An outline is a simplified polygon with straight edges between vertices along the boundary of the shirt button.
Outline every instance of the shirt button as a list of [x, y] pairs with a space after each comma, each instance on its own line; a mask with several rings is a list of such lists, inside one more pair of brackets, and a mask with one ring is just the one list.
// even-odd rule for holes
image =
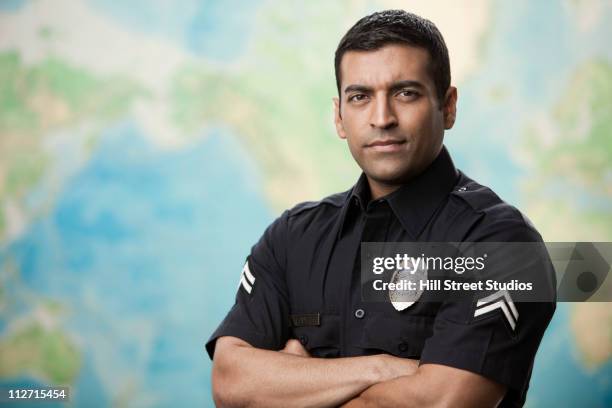
[[306, 335], [301, 335], [300, 337], [299, 335], [299, 340], [301, 344], [305, 346], [308, 342], [308, 336]]
[[401, 343], [400, 343], [398, 347], [400, 352], [404, 352], [407, 351], [408, 347], [408, 344], [404, 342], [403, 342]]
[[355, 317], [358, 319], [362, 319], [364, 317], [365, 313], [365, 311], [364, 310], [360, 308], [355, 311]]

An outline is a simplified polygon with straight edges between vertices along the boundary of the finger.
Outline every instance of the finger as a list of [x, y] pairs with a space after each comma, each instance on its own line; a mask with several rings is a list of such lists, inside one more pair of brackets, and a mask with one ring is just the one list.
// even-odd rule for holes
[[301, 356], [309, 357], [310, 356], [308, 352], [298, 340], [294, 339], [290, 339], [286, 344], [284, 349], [288, 353], [296, 355]]

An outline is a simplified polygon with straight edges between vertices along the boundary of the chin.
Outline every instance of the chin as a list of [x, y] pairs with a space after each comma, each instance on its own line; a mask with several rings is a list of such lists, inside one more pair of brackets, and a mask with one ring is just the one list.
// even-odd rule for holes
[[369, 172], [365, 172], [369, 177], [381, 183], [388, 184], [400, 184], [405, 181], [409, 173], [409, 169], [403, 168], [385, 168], [373, 169]]

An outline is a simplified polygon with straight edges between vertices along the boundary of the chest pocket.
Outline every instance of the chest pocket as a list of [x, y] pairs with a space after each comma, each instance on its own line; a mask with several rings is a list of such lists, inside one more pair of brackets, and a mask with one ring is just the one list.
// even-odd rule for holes
[[316, 326], [293, 327], [292, 330], [293, 337], [301, 342], [301, 343], [313, 357], [337, 357], [339, 354], [339, 342], [340, 338], [339, 315], [334, 315], [326, 314], [321, 316], [320, 325]]
[[358, 347], [363, 349], [365, 354], [371, 354], [386, 353], [401, 357], [412, 358], [420, 358], [426, 339], [430, 337], [433, 333], [434, 316], [423, 316], [405, 315], [400, 313], [393, 315], [382, 313], [376, 314], [371, 314], [364, 323], [364, 329], [357, 343]]

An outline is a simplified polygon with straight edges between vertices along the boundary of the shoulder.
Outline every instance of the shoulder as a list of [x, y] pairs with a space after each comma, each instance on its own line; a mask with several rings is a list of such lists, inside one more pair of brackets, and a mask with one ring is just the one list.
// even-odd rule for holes
[[286, 210], [271, 223], [264, 234], [276, 241], [280, 240], [283, 241], [289, 238], [302, 235], [307, 231], [313, 232], [318, 231], [321, 233], [328, 232], [331, 227], [338, 218], [345, 203], [351, 191], [350, 189], [344, 192], [334, 194], [317, 201], [309, 201], [298, 203], [293, 207]]
[[302, 202], [285, 211], [273, 224], [283, 225], [284, 236], [282, 239], [294, 241], [298, 238], [316, 239], [330, 232], [340, 215], [351, 190], [334, 194], [323, 198], [317, 201], [312, 201]]
[[340, 209], [344, 204], [351, 190], [347, 190], [347, 191], [331, 195], [317, 201], [308, 201], [297, 204], [292, 208], [286, 211], [288, 218], [294, 218], [307, 217], [321, 211], [332, 210], [332, 211]]
[[317, 201], [302, 202], [286, 210], [267, 227], [262, 236], [252, 249], [252, 253], [271, 252], [280, 263], [285, 262], [285, 255], [291, 243], [299, 243], [305, 240], [315, 241], [330, 231], [351, 190], [345, 192], [334, 194]]
[[466, 240], [473, 241], [487, 240], [510, 241], [542, 241], [541, 236], [531, 221], [520, 210], [501, 199], [492, 189], [477, 182], [461, 172], [457, 185], [451, 193], [450, 199], [458, 208], [458, 212], [471, 214], [474, 221], [470, 235]]

